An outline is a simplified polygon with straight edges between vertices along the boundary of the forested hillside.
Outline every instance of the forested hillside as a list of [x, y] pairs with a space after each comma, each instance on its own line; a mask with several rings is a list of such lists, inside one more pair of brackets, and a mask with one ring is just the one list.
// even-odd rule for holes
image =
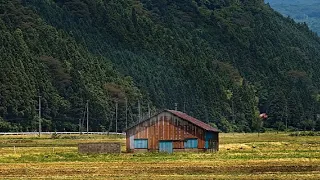
[[[24, 123], [34, 128], [37, 98], [39, 93], [47, 103], [44, 107], [45, 118], [48, 122], [48, 129], [58, 128], [53, 122], [63, 122], [63, 128], [68, 124], [76, 131], [76, 124], [83, 112], [85, 102], [88, 98], [93, 107], [89, 113], [97, 120], [92, 122], [92, 130], [102, 130], [98, 127], [110, 125], [113, 99], [123, 100], [126, 95], [134, 107], [139, 99], [144, 107], [150, 102], [158, 109], [174, 107], [174, 103], [179, 103], [177, 108], [216, 126], [224, 131], [257, 131], [259, 127], [259, 113], [266, 112], [270, 115], [264, 123], [264, 127], [279, 129], [285, 129], [286, 125], [291, 128], [308, 129], [320, 129], [320, 123], [317, 117], [319, 110], [319, 97], [318, 93], [320, 77], [319, 67], [320, 51], [320, 39], [303, 24], [297, 24], [291, 19], [285, 18], [273, 10], [261, 0], [227, 0], [223, 1], [211, 0], [185, 0], [181, 1], [163, 0], [26, 0], [6, 1], [2, 0], [0, 12], [1, 22], [1, 39], [2, 43], [1, 64], [1, 108], [2, 124], [20, 124]], [[125, 112], [122, 103], [120, 112], [120, 130], [124, 127], [123, 116]], [[137, 116], [132, 106], [132, 116]], [[131, 122], [137, 120], [131, 117]], [[22, 41], [21, 46], [16, 43]]]
[[42, 19], [31, 10], [24, 8], [19, 1], [1, 1], [0, 8], [0, 56], [1, 60], [0, 67], [0, 116], [0, 131], [32, 131], [37, 130], [38, 117], [37, 114], [38, 96], [41, 96], [42, 105], [43, 131], [54, 130], [64, 130], [69, 131], [78, 129], [78, 121], [83, 118], [86, 101], [89, 100], [90, 108], [90, 127], [95, 130], [108, 129], [109, 127], [110, 112], [114, 110], [114, 100], [119, 96], [125, 96], [131, 101], [135, 101], [141, 94], [138, 89], [134, 86], [131, 78], [122, 76], [113, 69], [110, 61], [101, 56], [95, 56], [89, 53], [86, 47], [77, 44], [75, 40], [66, 33], [46, 24]]
[[303, 23], [307, 23], [311, 30], [315, 32], [319, 35], [320, 35], [320, 1], [318, 0], [266, 0], [270, 5], [273, 8], [285, 16], [289, 16], [295, 20], [296, 22]]

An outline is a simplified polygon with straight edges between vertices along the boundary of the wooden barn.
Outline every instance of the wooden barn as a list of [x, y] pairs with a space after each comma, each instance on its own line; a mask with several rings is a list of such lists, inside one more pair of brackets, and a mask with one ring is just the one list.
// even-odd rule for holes
[[185, 151], [200, 152], [208, 151], [211, 152], [219, 150], [219, 132], [218, 130], [203, 122], [180, 111], [169, 110], [165, 110], [160, 113], [145, 120], [131, 127], [126, 130], [126, 146], [127, 152], [144, 152], [153, 151], [168, 152], [168, 153]]

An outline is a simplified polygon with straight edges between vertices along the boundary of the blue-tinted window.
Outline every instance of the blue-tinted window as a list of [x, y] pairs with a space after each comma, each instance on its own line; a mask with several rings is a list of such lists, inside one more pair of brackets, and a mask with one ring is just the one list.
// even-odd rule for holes
[[147, 149], [148, 147], [148, 140], [146, 139], [135, 139], [134, 142], [134, 148], [137, 149]]
[[198, 148], [198, 139], [186, 139], [184, 146], [185, 144], [185, 148]]

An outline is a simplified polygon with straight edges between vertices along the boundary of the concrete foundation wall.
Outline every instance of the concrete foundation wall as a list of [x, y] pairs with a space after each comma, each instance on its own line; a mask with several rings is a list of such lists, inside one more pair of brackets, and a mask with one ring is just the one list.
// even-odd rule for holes
[[113, 143], [82, 143], [78, 144], [78, 152], [81, 153], [98, 154], [115, 153], [121, 153], [121, 147], [120, 143], [116, 142], [111, 142]]
[[185, 149], [173, 149], [173, 152], [185, 152]]
[[[217, 152], [216, 150], [212, 149], [199, 149], [193, 148], [195, 149], [173, 149], [173, 152], [209, 152], [214, 153], [212, 152]], [[133, 149], [135, 150], [130, 150], [129, 153], [139, 153], [154, 152], [159, 152], [159, 150], [158, 149], [154, 150], [156, 149], [147, 150], [149, 149]]]
[[144, 153], [149, 152], [148, 149], [134, 149], [134, 153]]
[[187, 152], [204, 152], [204, 149], [184, 149], [186, 153]]

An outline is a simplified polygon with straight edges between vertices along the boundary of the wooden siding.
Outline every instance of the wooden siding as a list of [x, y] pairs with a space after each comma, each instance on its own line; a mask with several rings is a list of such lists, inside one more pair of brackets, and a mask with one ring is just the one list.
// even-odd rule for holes
[[191, 139], [195, 138], [198, 139], [198, 149], [205, 149], [205, 130], [189, 122], [179, 118], [168, 112], [163, 112], [136, 126], [132, 128], [127, 131], [126, 139], [127, 151], [130, 151], [130, 136], [134, 136], [134, 139], [148, 139], [148, 150], [159, 150], [159, 141], [164, 140], [173, 142], [173, 149], [184, 149], [184, 141], [187, 139]]

